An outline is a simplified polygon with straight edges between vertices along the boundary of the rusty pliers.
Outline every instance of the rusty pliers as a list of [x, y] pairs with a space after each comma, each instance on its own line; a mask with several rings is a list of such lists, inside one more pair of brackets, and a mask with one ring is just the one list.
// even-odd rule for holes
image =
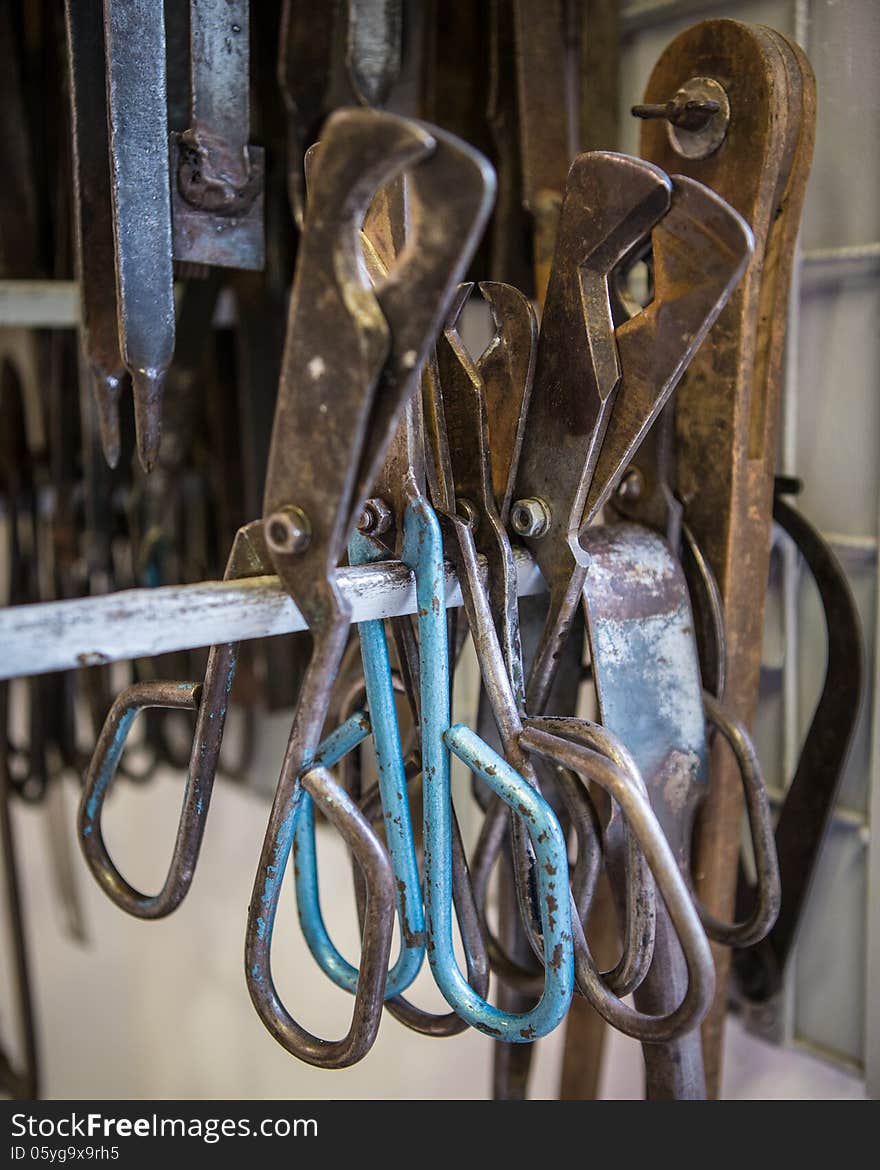
[[[313, 637], [313, 651], [303, 682], [261, 855], [249, 911], [245, 952], [246, 974], [252, 1001], [266, 1027], [286, 1049], [307, 1062], [325, 1067], [344, 1067], [361, 1058], [373, 1042], [379, 1025], [391, 938], [393, 894], [390, 862], [368, 823], [323, 766], [311, 767], [348, 634], [349, 610], [335, 584], [335, 571], [431, 344], [489, 213], [494, 190], [494, 172], [480, 155], [449, 135], [392, 115], [346, 109], [328, 119], [298, 257], [264, 499], [264, 531], [274, 567], [306, 619]], [[351, 1028], [343, 1039], [330, 1042], [311, 1035], [294, 1020], [279, 998], [271, 974], [271, 944], [280, 888], [305, 790], [344, 834], [363, 867], [368, 889], [364, 945]], [[374, 194], [409, 166], [415, 238], [383, 283], [374, 289], [362, 262], [359, 230]]]

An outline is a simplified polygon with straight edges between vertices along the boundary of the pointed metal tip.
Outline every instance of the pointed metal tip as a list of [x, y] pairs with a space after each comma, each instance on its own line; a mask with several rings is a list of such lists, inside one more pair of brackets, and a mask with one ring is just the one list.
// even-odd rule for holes
[[137, 370], [132, 373], [132, 378], [138, 457], [144, 472], [149, 475], [157, 461], [161, 439], [161, 408], [166, 376], [165, 371], [147, 370]]
[[466, 281], [459, 284], [454, 294], [446, 320], [445, 329], [450, 330], [455, 330], [462, 312], [472, 291], [474, 286], [473, 282]]
[[106, 462], [111, 469], [115, 469], [119, 461], [121, 444], [120, 433], [119, 402], [121, 387], [121, 377], [114, 374], [95, 373], [93, 377], [93, 395], [96, 408], [101, 445]]

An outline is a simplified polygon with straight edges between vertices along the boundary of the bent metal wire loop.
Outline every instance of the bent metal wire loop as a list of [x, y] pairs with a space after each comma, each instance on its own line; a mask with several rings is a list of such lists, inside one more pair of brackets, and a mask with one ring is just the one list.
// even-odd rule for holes
[[524, 747], [600, 784], [618, 804], [637, 834], [681, 944], [689, 976], [687, 989], [681, 1002], [673, 1011], [661, 1016], [651, 1016], [634, 1009], [611, 993], [603, 982], [590, 953], [579, 919], [572, 919], [575, 933], [578, 988], [606, 1021], [625, 1034], [642, 1041], [661, 1042], [671, 1039], [698, 1025], [711, 1005], [715, 983], [712, 956], [698, 913], [670, 848], [646, 797], [633, 786], [624, 772], [608, 758], [583, 743], [561, 738], [547, 730], [557, 722], [552, 719], [529, 720], [521, 736]]
[[[382, 620], [361, 623], [359, 629], [366, 695], [376, 754], [379, 786], [384, 814], [385, 834], [394, 874], [401, 944], [400, 955], [389, 973], [384, 997], [396, 997], [414, 981], [423, 963], [425, 950], [424, 912], [409, 805], [407, 782], [398, 726], [390, 661]], [[338, 985], [353, 992], [357, 987], [358, 970], [342, 957], [328, 935], [321, 911], [318, 886], [314, 815], [311, 799], [306, 798], [299, 816], [295, 838], [296, 857], [295, 880], [300, 923], [311, 952], [325, 974]], [[351, 565], [377, 559], [371, 541], [356, 534], [348, 545]], [[328, 752], [326, 739], [314, 760], [331, 768], [354, 744], [345, 747], [345, 752]]]
[[[461, 725], [450, 726], [449, 669], [442, 542], [437, 518], [425, 499], [413, 492], [405, 514], [402, 559], [416, 574], [421, 670], [421, 726], [423, 763], [424, 852], [425, 858], [424, 889], [429, 960], [434, 978], [448, 1003], [475, 1028], [494, 1038], [524, 1044], [552, 1031], [566, 1016], [575, 984], [571, 908], [568, 894], [566, 845], [558, 820], [546, 800], [471, 730]], [[453, 948], [452, 922], [450, 749], [524, 818], [538, 861], [536, 871], [545, 953], [545, 983], [540, 1002], [526, 1013], [510, 1013], [491, 1005], [470, 986], [460, 970]]]

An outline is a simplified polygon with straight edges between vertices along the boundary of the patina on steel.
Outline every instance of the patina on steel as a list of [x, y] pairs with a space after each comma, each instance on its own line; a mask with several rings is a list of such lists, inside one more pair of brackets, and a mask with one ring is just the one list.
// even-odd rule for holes
[[191, 0], [189, 7], [190, 125], [184, 132], [172, 134], [172, 218], [174, 258], [180, 261], [244, 269], [262, 269], [265, 260], [263, 215], [264, 151], [250, 143], [250, 0]]
[[348, 0], [348, 15], [346, 63], [352, 86], [359, 99], [368, 106], [383, 106], [400, 71], [402, 51], [402, 0]]
[[[538, 561], [551, 593], [551, 606], [544, 637], [531, 670], [527, 694], [529, 711], [543, 711], [559, 648], [565, 639], [583, 585], [588, 559], [580, 543], [582, 533], [625, 470], [631, 456], [673, 389], [740, 276], [751, 243], [748, 229], [738, 215], [700, 186], [677, 180], [673, 197], [673, 183], [655, 167], [621, 155], [597, 152], [580, 156], [572, 166], [561, 216], [556, 254], [539, 338], [534, 388], [518, 475], [512, 522]], [[658, 294], [647, 308], [615, 329], [608, 284], [612, 271], [652, 231]], [[704, 284], [675, 283], [685, 271], [689, 280], [705, 273]]]
[[[335, 583], [335, 571], [348, 537], [359, 519], [428, 350], [488, 216], [494, 187], [492, 170], [481, 156], [450, 136], [395, 116], [363, 111], [340, 111], [328, 119], [298, 259], [264, 500], [265, 533], [275, 569], [304, 614], [313, 636], [313, 651], [303, 682], [259, 863], [248, 916], [245, 966], [251, 999], [265, 1025], [286, 1049], [308, 1062], [326, 1066], [359, 1059], [375, 1038], [386, 975], [369, 1004], [375, 1016], [360, 1030], [360, 1046], [341, 1051], [301, 1029], [279, 999], [271, 974], [271, 936], [284, 872], [301, 803], [302, 773], [314, 754], [348, 635], [349, 610]], [[362, 262], [360, 228], [376, 193], [409, 166], [415, 240], [379, 287], [374, 289]], [[309, 525], [310, 541], [297, 552], [285, 552], [291, 507], [299, 509]], [[359, 980], [356, 1012], [364, 1005]], [[321, 420], [321, 441], [316, 441], [315, 420]]]
[[701, 184], [675, 176], [670, 209], [652, 232], [654, 296], [650, 305], [614, 331], [622, 377], [612, 405], [612, 417], [601, 446], [584, 507], [582, 524], [590, 524], [618, 485], [633, 456], [668, 399], [691, 358], [740, 281], [752, 253], [753, 239], [747, 223], [723, 200]]
[[[770, 930], [779, 906], [779, 877], [773, 845], [769, 804], [754, 750], [741, 726], [727, 718], [715, 699], [703, 694], [686, 581], [668, 546], [654, 533], [631, 524], [591, 530], [588, 542], [593, 558], [585, 592], [594, 676], [604, 724], [623, 734], [647, 781], [650, 799], [682, 874], [690, 880], [692, 832], [697, 810], [706, 798], [708, 782], [708, 743], [704, 710], [734, 748], [745, 788], [759, 883], [756, 904], [746, 920], [732, 924], [722, 923], [703, 907], [698, 907], [702, 924], [713, 938], [728, 945], [748, 945]], [[649, 1097], [704, 1097], [705, 1093], [700, 1037], [692, 1032], [667, 1048], [646, 1048]], [[694, 972], [686, 973], [684, 957], [664, 912], [658, 920], [658, 940], [652, 972], [636, 993], [636, 1006], [653, 1014], [670, 1010], [685, 995]], [[619, 847], [611, 837], [607, 843], [612, 866]]]
[[297, 226], [302, 229], [305, 217], [306, 190], [305, 185], [305, 156], [308, 149], [317, 139], [321, 124], [328, 111], [332, 56], [337, 17], [342, 0], [283, 0], [278, 40], [278, 82], [285, 109], [288, 131], [287, 154], [287, 182], [288, 196]]
[[512, 0], [515, 25], [519, 124], [523, 199], [534, 221], [533, 248], [536, 299], [543, 307], [553, 259], [560, 209], [571, 157], [565, 23], [565, 5], [562, 0]]
[[[239, 648], [236, 642], [210, 647], [204, 683], [156, 680], [134, 683], [118, 696], [107, 715], [87, 771], [80, 800], [77, 828], [80, 846], [92, 874], [107, 896], [124, 911], [142, 919], [163, 918], [178, 908], [191, 887], [203, 839], [224, 732], [230, 694], [235, 675]], [[102, 827], [103, 806], [137, 713], [148, 708], [180, 708], [198, 711], [180, 817], [172, 856], [162, 887], [155, 895], [146, 894], [130, 885], [110, 856], [104, 841]], [[236, 580], [265, 574], [269, 560], [259, 522], [254, 522], [238, 531], [228, 563], [225, 580]]]
[[[611, 270], [668, 210], [672, 183], [656, 168], [621, 155], [598, 152], [580, 156], [571, 167], [560, 219], [554, 261], [540, 328], [533, 388], [513, 500], [542, 501], [548, 513], [542, 536], [522, 538], [539, 563], [552, 598], [544, 637], [533, 662], [526, 699], [530, 713], [541, 713], [552, 678], [554, 656], [563, 642], [578, 601], [586, 564], [577, 540], [586, 492], [605, 433], [612, 398], [620, 378], [607, 285]], [[519, 514], [515, 504], [512, 514], [514, 524]]]
[[[713, 77], [723, 86], [730, 105], [730, 121], [723, 144], [706, 158], [686, 158], [676, 149], [663, 122], [647, 121], [642, 128], [640, 153], [664, 168], [680, 171], [710, 187], [740, 212], [755, 233], [755, 251], [746, 275], [681, 384], [676, 407], [676, 491], [685, 506], [684, 519], [704, 551], [723, 597], [728, 654], [725, 700], [734, 715], [749, 725], [757, 702], [770, 543], [772, 503], [789, 278], [815, 132], [815, 82], [805, 55], [782, 35], [764, 27], [727, 20], [702, 22], [676, 37], [661, 56], [645, 89], [645, 102], [664, 102], [692, 77]], [[694, 855], [699, 890], [708, 908], [727, 917], [734, 907], [742, 801], [737, 768], [722, 747], [712, 756], [713, 782]], [[703, 1030], [709, 1095], [718, 1094], [729, 953], [718, 948], [714, 951], [718, 981], [717, 999]]]
[[[460, 578], [469, 627], [477, 652], [483, 683], [493, 712], [505, 759], [529, 784], [539, 787], [534, 767], [518, 744], [524, 695], [516, 590], [511, 588], [512, 551], [495, 506], [491, 478], [485, 405], [481, 380], [475, 365], [459, 340], [455, 326], [469, 288], [464, 288], [436, 347], [436, 365], [427, 366], [422, 384], [432, 495], [447, 534], [447, 552]], [[534, 855], [516, 815], [512, 823], [514, 863], [521, 910], [538, 927], [534, 887]], [[478, 543], [490, 561], [488, 590], [483, 589], [478, 566]]]
[[113, 216], [108, 158], [107, 99], [102, 7], [101, 0], [65, 0], [65, 7], [72, 134], [73, 212], [76, 272], [80, 296], [80, 343], [88, 366], [104, 455], [111, 468], [117, 466], [120, 450], [119, 401], [125, 370], [119, 343], [117, 297], [114, 270]]
[[163, 7], [152, 0], [104, 0], [104, 19], [111, 182], [120, 345], [125, 366], [131, 373], [139, 460], [148, 473], [156, 462], [161, 436], [161, 408], [166, 374], [173, 356], [175, 332], [166, 78], [166, 51]]
[[[574, 736], [567, 732], [560, 736], [544, 729], [557, 724], [557, 719], [530, 720], [520, 739], [526, 748], [604, 787], [618, 804], [642, 846], [675, 931], [676, 944], [681, 947], [688, 978], [673, 1008], [644, 1004], [634, 1010], [609, 989], [594, 963], [579, 920], [574, 919], [577, 987], [598, 1013], [615, 1028], [652, 1046], [668, 1043], [699, 1022], [711, 1002], [714, 980], [709, 947], [696, 910], [673, 853], [645, 796], [632, 783], [631, 777], [606, 756], [584, 745], [590, 731], [578, 727]], [[659, 928], [654, 953], [661, 952], [665, 942]], [[658, 929], [665, 920], [659, 916]]]
[[[659, 537], [634, 525], [591, 530], [589, 540], [592, 562], [584, 592], [597, 693], [603, 724], [625, 738], [647, 782], [650, 799], [681, 873], [690, 873], [690, 845], [695, 814], [708, 786], [708, 751], [699, 672], [686, 586], [678, 565]], [[699, 1034], [692, 1032], [667, 1046], [645, 1048], [648, 1098], [703, 1098], [705, 1090]], [[671, 1011], [682, 999], [694, 974], [686, 971], [683, 954], [664, 910], [660, 912], [652, 973], [636, 994], [638, 1008], [654, 1014]], [[704, 1012], [711, 1001], [711, 988], [703, 1003]], [[713, 970], [706, 946], [709, 974]]]
[[[782, 992], [785, 971], [815, 874], [818, 857], [839, 790], [861, 706], [864, 673], [861, 623], [849, 582], [834, 553], [814, 526], [783, 497], [777, 481], [773, 518], [794, 541], [818, 589], [827, 628], [827, 662], [821, 694], [803, 744], [794, 777], [788, 787], [776, 822], [775, 841], [781, 874], [781, 906], [772, 930], [756, 945], [733, 955], [733, 970], [740, 993], [751, 1003], [761, 1004]], [[740, 869], [736, 909], [741, 915], [753, 896], [752, 884]]]
[[[453, 538], [449, 546], [462, 583], [465, 606], [476, 645], [486, 693], [495, 718], [504, 755], [524, 777], [536, 786], [538, 778], [531, 767], [523, 768], [519, 741], [522, 729], [521, 655], [515, 597], [510, 597], [510, 578], [504, 567], [511, 553], [492, 498], [486, 413], [480, 376], [457, 336], [455, 326], [462, 303], [457, 304], [437, 347], [437, 379], [430, 370], [425, 381], [429, 441], [434, 463], [435, 488], [443, 517]], [[637, 858], [628, 871], [627, 913], [631, 916], [631, 929], [627, 930], [624, 960], [607, 977], [604, 994], [616, 991], [626, 994], [643, 979], [649, 965], [653, 932], [653, 905], [646, 871]], [[539, 956], [547, 950], [533, 919], [530, 857], [519, 830], [519, 815], [512, 822], [512, 856], [520, 909], [532, 947]], [[494, 822], [499, 813], [497, 804], [489, 811], [481, 856], [479, 905], [501, 840]], [[502, 951], [498, 940], [490, 938], [490, 954], [500, 957], [503, 968], [532, 988], [535, 981]], [[581, 896], [591, 893], [595, 883], [589, 872], [589, 851], [582, 850], [585, 872], [575, 883]], [[480, 586], [475, 550], [484, 551], [490, 567], [488, 596]], [[590, 968], [589, 954], [584, 945], [577, 959]], [[587, 910], [574, 896], [574, 911], [581, 915]], [[586, 843], [585, 823], [581, 814], [582, 845]], [[575, 804], [575, 815], [583, 813]]]
[[[568, 1009], [573, 987], [570, 899], [557, 893], [559, 875], [568, 875], [564, 840], [557, 818], [542, 796], [475, 733], [462, 725], [450, 726], [449, 658], [443, 596], [444, 581], [442, 544], [438, 519], [410, 480], [411, 501], [405, 517], [403, 559], [415, 571], [419, 598], [421, 744], [423, 757], [424, 885], [429, 960], [434, 977], [448, 1002], [475, 1027], [494, 1038], [513, 1043], [528, 1043], [556, 1027]], [[464, 978], [454, 952], [452, 933], [452, 810], [450, 784], [450, 749], [525, 821], [537, 860], [536, 889], [543, 938], [546, 943], [545, 979], [539, 1002], [524, 1013], [512, 1013], [489, 1004]]]
[[478, 288], [491, 309], [494, 327], [493, 338], [475, 363], [483, 385], [492, 489], [501, 524], [507, 524], [532, 387], [537, 336], [537, 322], [531, 302], [518, 290], [511, 285], [495, 281], [481, 281]]
[[[468, 983], [484, 999], [489, 991], [489, 963], [457, 816], [452, 808], [452, 894], [455, 913], [464, 948]], [[437, 1038], [457, 1035], [467, 1029], [468, 1023], [454, 1011], [435, 1013], [421, 1009], [400, 994], [385, 1001], [385, 1009], [401, 1023], [420, 1034]], [[360, 771], [356, 764], [356, 756], [353, 752], [343, 763], [347, 765], [343, 786], [358, 800], [362, 813], [372, 823], [382, 816], [381, 796], [377, 785], [365, 794], [360, 792]], [[365, 887], [358, 870], [353, 865], [359, 920], [363, 930]], [[421, 774], [421, 752], [414, 752], [407, 763], [407, 777], [411, 785]], [[358, 703], [363, 689], [362, 683], [349, 698], [349, 703]]]

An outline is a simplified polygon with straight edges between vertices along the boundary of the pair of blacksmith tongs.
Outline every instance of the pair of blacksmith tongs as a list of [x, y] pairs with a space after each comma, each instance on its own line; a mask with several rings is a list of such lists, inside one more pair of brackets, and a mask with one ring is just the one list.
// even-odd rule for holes
[[[249, 911], [245, 968], [252, 1001], [267, 1027], [285, 1048], [310, 1063], [337, 1068], [355, 1062], [370, 1046], [378, 1029], [391, 939], [391, 917], [370, 904], [393, 883], [387, 858], [370, 826], [322, 766], [311, 767], [348, 635], [350, 609], [336, 586], [335, 572], [429, 349], [489, 213], [495, 178], [484, 158], [446, 134], [391, 115], [351, 110], [339, 112], [327, 121], [298, 258], [264, 500], [264, 532], [274, 567], [307, 621], [314, 639], [263, 847]], [[270, 949], [280, 887], [305, 790], [343, 832], [364, 867], [368, 890], [364, 946], [351, 1030], [340, 1042], [320, 1041], [297, 1024], [283, 1005], [271, 980]], [[359, 230], [375, 192], [409, 166], [414, 238], [381, 286], [373, 289], [362, 259]]]
[[[539, 334], [535, 376], [511, 511], [511, 525], [536, 558], [550, 591], [551, 608], [527, 686], [527, 709], [532, 716], [542, 714], [553, 677], [557, 653], [566, 636], [585, 581], [588, 559], [579, 539], [607, 500], [741, 276], [751, 251], [751, 232], [741, 217], [716, 195], [692, 179], [668, 176], [658, 168], [635, 158], [608, 152], [591, 152], [577, 157], [569, 172], [550, 282]], [[648, 239], [654, 248], [654, 295], [642, 312], [616, 326], [608, 284], [615, 270]]]

